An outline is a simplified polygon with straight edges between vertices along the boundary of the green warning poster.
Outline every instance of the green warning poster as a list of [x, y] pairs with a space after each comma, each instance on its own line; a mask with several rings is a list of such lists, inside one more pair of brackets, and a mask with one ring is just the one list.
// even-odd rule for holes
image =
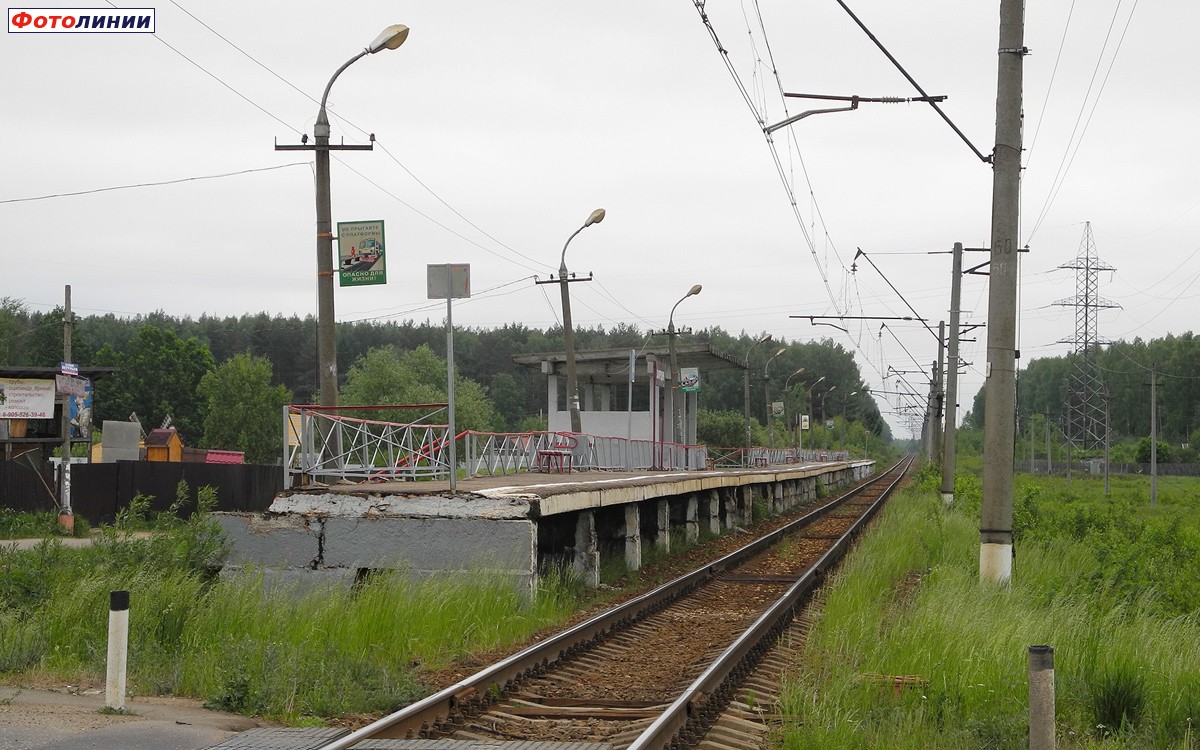
[[384, 221], [337, 222], [337, 231], [339, 266], [339, 286], [354, 286], [386, 284], [386, 266], [384, 236]]

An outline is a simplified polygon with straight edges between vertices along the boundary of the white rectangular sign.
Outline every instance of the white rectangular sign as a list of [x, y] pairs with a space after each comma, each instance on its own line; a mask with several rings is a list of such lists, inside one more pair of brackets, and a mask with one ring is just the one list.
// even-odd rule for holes
[[470, 298], [470, 264], [428, 264], [427, 269], [427, 299]]
[[48, 419], [54, 417], [55, 389], [55, 380], [0, 378], [0, 418], [11, 419]]

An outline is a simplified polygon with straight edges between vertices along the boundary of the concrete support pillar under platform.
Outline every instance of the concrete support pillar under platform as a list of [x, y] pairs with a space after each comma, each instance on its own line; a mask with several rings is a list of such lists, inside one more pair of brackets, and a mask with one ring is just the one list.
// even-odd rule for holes
[[624, 532], [625, 538], [625, 557], [626, 565], [629, 570], [640, 570], [642, 564], [640, 526], [640, 512], [638, 503], [630, 503], [624, 506], [625, 524]]
[[739, 499], [740, 493], [737, 487], [733, 487], [721, 490], [723, 502], [723, 513], [724, 529], [729, 530], [734, 529], [738, 526], [739, 518]]
[[739, 507], [740, 513], [740, 521], [739, 525], [743, 528], [748, 528], [753, 522], [753, 507], [754, 489], [753, 485], [746, 485], [741, 488]]
[[657, 549], [664, 553], [670, 553], [670, 505], [668, 499], [662, 499], [656, 502], [656, 535], [655, 544]]
[[685, 526], [685, 539], [687, 544], [694, 544], [698, 542], [699, 536], [698, 508], [699, 504], [698, 499], [696, 494], [687, 495], [686, 507]]
[[721, 534], [721, 508], [720, 495], [718, 491], [714, 489], [706, 491], [705, 504], [709, 530], [712, 535], [717, 536]]
[[600, 581], [600, 557], [595, 515], [594, 511], [583, 511], [578, 514], [575, 535], [575, 549], [573, 563], [574, 570], [585, 585], [591, 588], [598, 588]]

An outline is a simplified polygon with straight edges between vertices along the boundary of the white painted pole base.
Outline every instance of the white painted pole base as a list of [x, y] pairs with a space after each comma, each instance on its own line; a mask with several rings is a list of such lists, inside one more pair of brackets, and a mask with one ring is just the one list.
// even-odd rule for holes
[[105, 703], [106, 707], [119, 711], [125, 710], [126, 673], [128, 646], [129, 591], [111, 591], [110, 596], [109, 629], [107, 661]]
[[942, 492], [941, 495], [942, 500], [945, 507], [949, 507], [953, 504], [954, 498], [953, 492]]
[[1011, 580], [1012, 566], [1012, 544], [982, 543], [980, 547], [980, 580], [988, 582], [1006, 584]]

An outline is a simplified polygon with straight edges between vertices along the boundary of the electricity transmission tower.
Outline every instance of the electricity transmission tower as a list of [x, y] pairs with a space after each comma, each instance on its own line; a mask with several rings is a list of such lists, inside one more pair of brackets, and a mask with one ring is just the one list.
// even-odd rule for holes
[[1097, 354], [1102, 343], [1108, 343], [1099, 338], [1097, 320], [1099, 309], [1118, 308], [1118, 304], [1099, 296], [1097, 278], [1099, 272], [1117, 269], [1098, 260], [1090, 222], [1086, 222], [1077, 257], [1072, 262], [1059, 266], [1060, 269], [1072, 269], [1076, 271], [1076, 296], [1053, 302], [1053, 305], [1076, 307], [1074, 338], [1062, 339], [1058, 343], [1073, 344], [1074, 350], [1068, 382], [1067, 407], [1065, 434], [1072, 445], [1086, 451], [1103, 447], [1107, 427], [1104, 417], [1104, 389], [1097, 362]]

